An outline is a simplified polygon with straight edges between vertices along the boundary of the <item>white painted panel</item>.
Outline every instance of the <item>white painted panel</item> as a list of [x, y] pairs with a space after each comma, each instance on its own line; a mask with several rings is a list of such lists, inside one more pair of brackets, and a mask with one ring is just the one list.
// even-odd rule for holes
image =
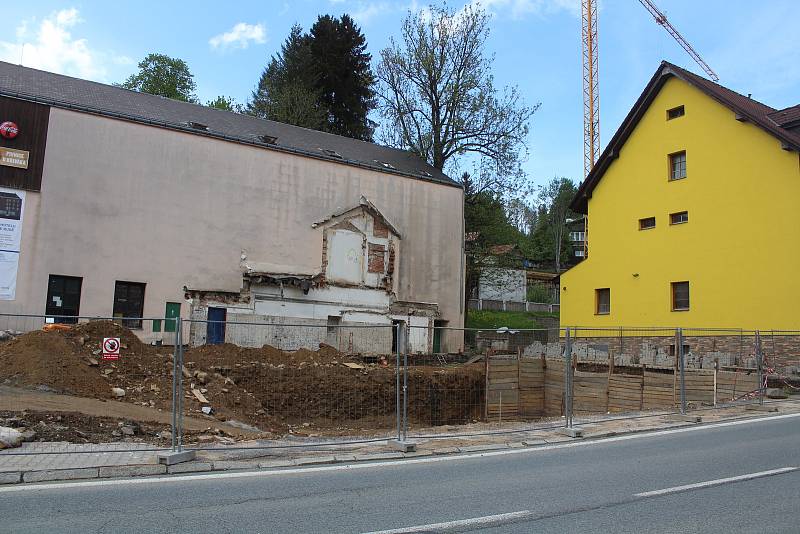
[[364, 260], [363, 239], [360, 234], [346, 230], [336, 230], [329, 233], [327, 256], [328, 261], [327, 274], [328, 279], [332, 281], [359, 284], [363, 282]]

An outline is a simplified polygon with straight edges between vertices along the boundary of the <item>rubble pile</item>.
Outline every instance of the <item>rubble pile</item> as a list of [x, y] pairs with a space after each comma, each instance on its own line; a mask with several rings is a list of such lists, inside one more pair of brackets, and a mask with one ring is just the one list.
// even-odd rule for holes
[[[242, 425], [275, 435], [339, 435], [394, 427], [396, 392], [396, 372], [389, 362], [366, 363], [356, 356], [346, 355], [325, 344], [315, 351], [304, 349], [288, 352], [271, 347], [245, 348], [230, 344], [186, 348], [181, 369], [185, 414]], [[114, 400], [167, 411], [171, 409], [173, 357], [170, 347], [144, 345], [129, 329], [110, 321], [97, 321], [76, 325], [71, 329], [29, 332], [0, 345], [0, 385], [42, 389], [75, 396]], [[482, 405], [484, 378], [482, 365], [443, 369], [439, 367], [414, 367], [409, 370], [409, 415], [412, 421], [427, 424], [457, 424], [473, 421], [472, 407]], [[120, 337], [120, 359], [111, 361], [101, 360], [103, 337]], [[134, 438], [121, 428], [113, 428], [115, 438]]]

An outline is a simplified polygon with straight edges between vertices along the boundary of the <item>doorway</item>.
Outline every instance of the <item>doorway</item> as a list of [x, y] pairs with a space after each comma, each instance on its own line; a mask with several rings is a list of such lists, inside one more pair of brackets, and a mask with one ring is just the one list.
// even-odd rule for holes
[[59, 323], [76, 324], [79, 312], [82, 282], [82, 277], [78, 277], [57, 275], [49, 275], [48, 289], [45, 314], [55, 322]]
[[225, 332], [226, 308], [210, 307], [208, 308], [207, 325], [207, 329], [206, 344], [221, 344], [225, 342]]

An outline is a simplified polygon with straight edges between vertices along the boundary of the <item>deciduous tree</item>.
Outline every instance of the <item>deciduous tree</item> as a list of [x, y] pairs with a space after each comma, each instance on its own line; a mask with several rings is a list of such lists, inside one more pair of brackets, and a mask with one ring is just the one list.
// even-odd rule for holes
[[124, 88], [166, 97], [178, 100], [197, 103], [197, 99], [194, 93], [196, 89], [196, 84], [187, 64], [183, 60], [158, 53], [150, 53], [138, 64], [139, 72], [132, 75], [124, 82], [120, 86]]
[[489, 15], [479, 7], [469, 4], [458, 12], [443, 5], [407, 15], [402, 26], [402, 36], [399, 43], [392, 39], [389, 46], [383, 50], [377, 71], [380, 82], [379, 99], [381, 112], [386, 121], [383, 127], [384, 140], [390, 144], [413, 151], [438, 169], [454, 174], [458, 168], [460, 158], [470, 158], [477, 170], [472, 175], [477, 192], [488, 191], [517, 194], [524, 189], [525, 181], [520, 165], [525, 156], [529, 121], [538, 107], [525, 105], [516, 87], [496, 90], [491, 70], [493, 57], [485, 53], [484, 48], [489, 32]]

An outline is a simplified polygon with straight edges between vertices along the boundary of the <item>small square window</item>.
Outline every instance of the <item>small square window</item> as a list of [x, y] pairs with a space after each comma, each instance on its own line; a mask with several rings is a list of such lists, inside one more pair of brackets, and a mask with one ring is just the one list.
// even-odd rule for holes
[[686, 211], [679, 212], [670, 214], [670, 224], [673, 225], [687, 223], [688, 221], [688, 212]]
[[602, 314], [610, 314], [610, 288], [601, 288], [595, 290], [596, 294], [596, 309], [595, 313], [599, 315]]
[[687, 175], [687, 169], [686, 152], [682, 151], [669, 155], [670, 169], [670, 180], [677, 180], [685, 178]]
[[649, 217], [645, 218], [639, 219], [639, 230], [643, 230], [655, 228], [656, 224], [656, 220], [655, 217]]
[[667, 120], [671, 120], [685, 115], [685, 111], [683, 105], [667, 110]]
[[686, 311], [690, 309], [689, 285], [689, 281], [682, 281], [680, 282], [675, 282], [671, 283], [672, 297], [672, 311]]

